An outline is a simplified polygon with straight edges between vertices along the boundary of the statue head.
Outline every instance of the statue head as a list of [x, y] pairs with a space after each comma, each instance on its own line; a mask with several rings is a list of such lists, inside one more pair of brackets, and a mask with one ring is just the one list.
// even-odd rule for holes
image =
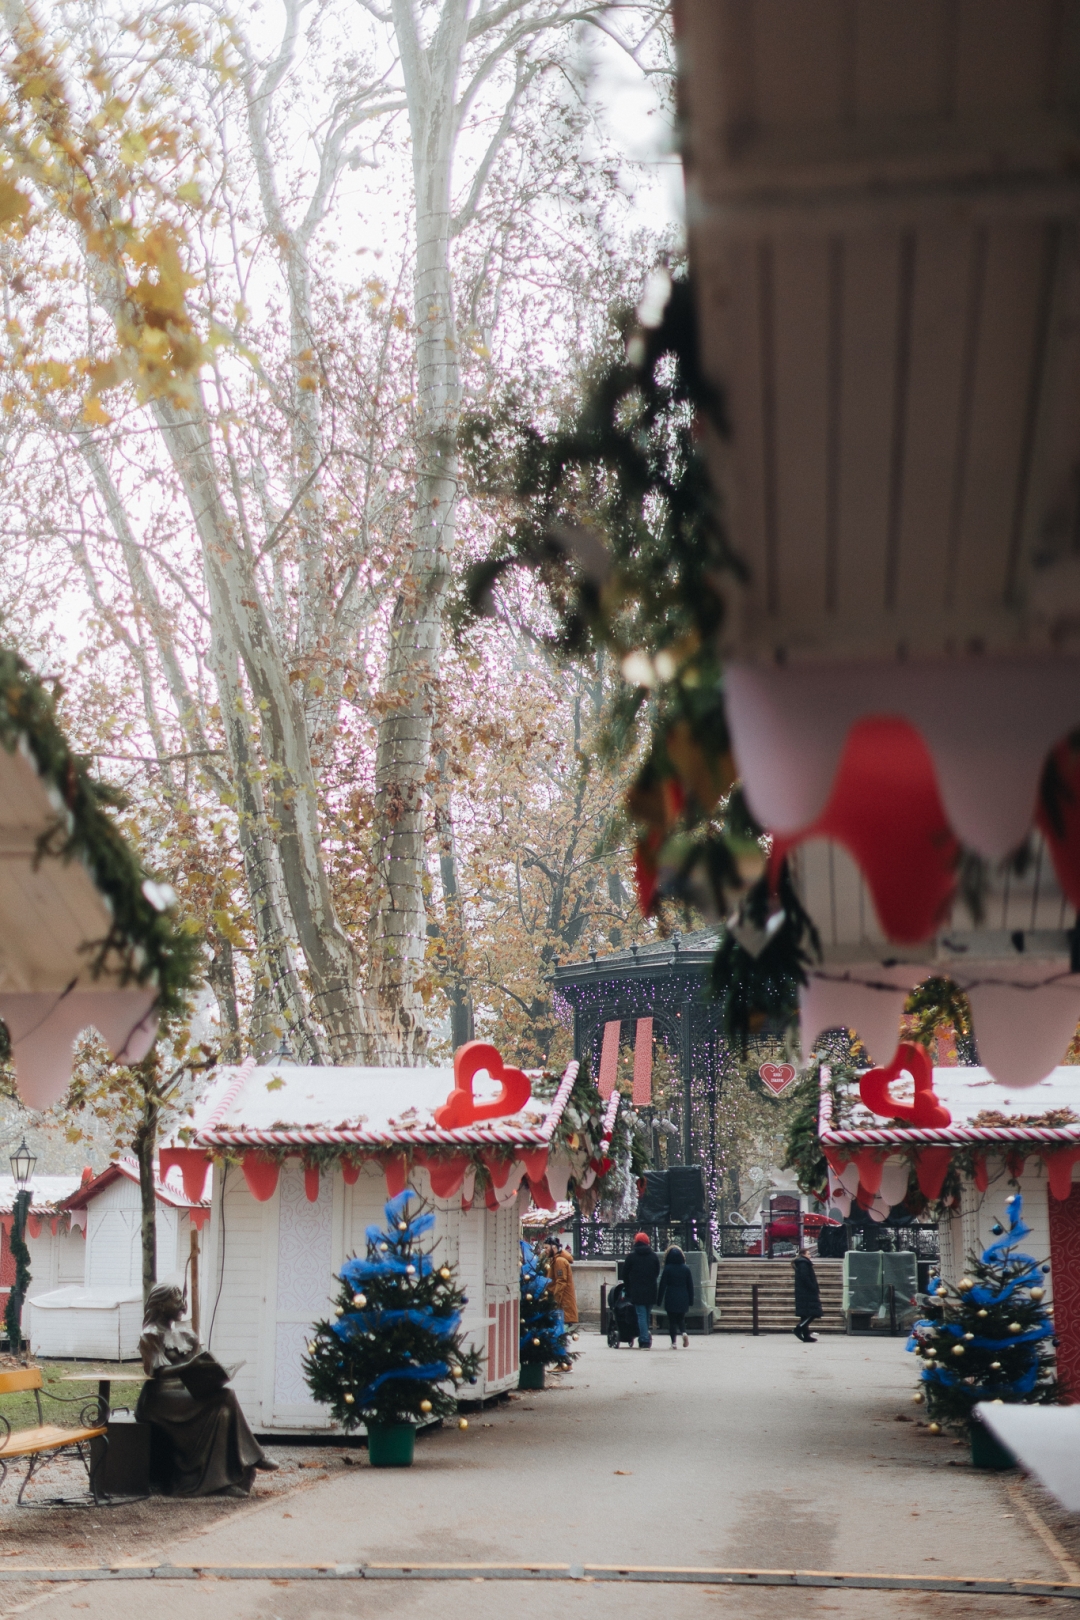
[[174, 1284], [157, 1284], [150, 1292], [147, 1298], [144, 1311], [143, 1327], [168, 1327], [183, 1316], [186, 1306], [184, 1292]]

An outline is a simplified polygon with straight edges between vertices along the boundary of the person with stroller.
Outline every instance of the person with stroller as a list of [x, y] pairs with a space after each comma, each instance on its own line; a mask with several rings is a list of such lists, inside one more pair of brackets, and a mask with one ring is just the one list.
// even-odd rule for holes
[[623, 1263], [623, 1282], [627, 1300], [636, 1308], [639, 1349], [650, 1350], [652, 1346], [650, 1312], [657, 1300], [657, 1281], [660, 1271], [660, 1259], [652, 1249], [648, 1235], [644, 1231], [635, 1235], [633, 1249]]
[[689, 1339], [685, 1329], [685, 1317], [695, 1302], [693, 1275], [685, 1260], [683, 1252], [678, 1246], [672, 1245], [666, 1250], [657, 1293], [657, 1307], [665, 1309], [672, 1348], [677, 1348], [677, 1337], [681, 1333], [683, 1347], [688, 1347]]
[[795, 1310], [798, 1320], [793, 1331], [796, 1337], [807, 1343], [817, 1342], [817, 1336], [810, 1331], [810, 1323], [823, 1317], [819, 1286], [814, 1267], [808, 1255], [801, 1253], [793, 1259]]

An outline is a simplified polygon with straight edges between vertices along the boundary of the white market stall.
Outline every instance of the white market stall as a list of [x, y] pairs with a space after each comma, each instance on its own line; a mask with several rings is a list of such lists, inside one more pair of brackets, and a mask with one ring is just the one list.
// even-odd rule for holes
[[[520, 1215], [532, 1200], [551, 1210], [565, 1196], [570, 1178], [587, 1188], [606, 1172], [597, 1095], [571, 1064], [560, 1080], [543, 1081], [504, 1067], [496, 1049], [476, 1041], [457, 1051], [454, 1070], [244, 1064], [223, 1074], [198, 1104], [190, 1145], [162, 1149], [162, 1163], [180, 1165], [193, 1188], [214, 1158], [212, 1210], [203, 1271], [202, 1338], [224, 1364], [242, 1363], [233, 1381], [241, 1402], [258, 1431], [308, 1432], [332, 1427], [325, 1409], [312, 1402], [301, 1364], [313, 1323], [330, 1312], [335, 1276], [348, 1256], [365, 1251], [365, 1228], [382, 1222], [386, 1199], [410, 1184], [437, 1214], [433, 1240], [439, 1261], [456, 1267], [468, 1299], [463, 1326], [485, 1357], [481, 1380], [465, 1394], [479, 1400], [514, 1386], [518, 1378]], [[489, 1095], [487, 1101], [473, 1095], [473, 1074]], [[462, 1076], [471, 1052], [473, 1073]]]
[[[746, 583], [731, 589], [721, 648], [732, 749], [751, 809], [773, 836], [774, 864], [801, 845], [808, 907], [830, 947], [803, 994], [803, 1037], [811, 1041], [823, 1024], [858, 1028], [879, 1063], [891, 1057], [903, 994], [928, 974], [947, 972], [970, 991], [979, 1053], [1008, 1085], [1034, 1084], [1059, 1061], [1080, 1015], [1080, 935], [1072, 925], [1080, 896], [1080, 505], [1080, 177], [1072, 158], [1080, 128], [1077, 0], [1017, 0], [952, 6], [841, 4], [836, 0], [683, 0], [679, 33], [691, 268], [697, 294], [702, 368], [725, 398], [732, 434], [709, 449]], [[984, 927], [963, 926], [954, 902], [961, 863], [985, 862], [991, 914]], [[1037, 828], [1025, 865], [1012, 874], [1007, 863]], [[1008, 904], [1012, 877], [1027, 885], [1029, 906]], [[853, 902], [838, 922], [837, 890]]]
[[[29, 1250], [31, 1279], [28, 1295], [31, 1299], [62, 1286], [81, 1283], [84, 1275], [85, 1247], [82, 1233], [71, 1226], [70, 1219], [62, 1209], [63, 1201], [80, 1187], [80, 1176], [70, 1175], [34, 1175], [25, 1238]], [[10, 1245], [18, 1186], [12, 1176], [0, 1176], [0, 1316], [6, 1307], [8, 1293], [15, 1280], [16, 1268]]]
[[[142, 1323], [141, 1199], [137, 1161], [124, 1157], [74, 1188], [61, 1202], [59, 1220], [70, 1229], [67, 1242], [84, 1250], [79, 1278], [58, 1276], [51, 1288], [40, 1288], [36, 1274], [24, 1311], [23, 1331], [35, 1354], [48, 1357], [132, 1359], [137, 1356]], [[157, 1278], [183, 1285], [191, 1247], [191, 1231], [201, 1229], [210, 1218], [209, 1203], [188, 1198], [179, 1170], [174, 1169], [164, 1181], [155, 1175], [157, 1259]], [[34, 1275], [33, 1216], [29, 1224], [31, 1270]]]
[[[913, 1176], [924, 1197], [945, 1204], [939, 1220], [940, 1272], [954, 1286], [965, 1273], [969, 1256], [981, 1253], [993, 1239], [995, 1223], [1005, 1219], [1005, 1201], [1014, 1190], [1022, 1193], [1024, 1220], [1031, 1234], [1024, 1247], [1051, 1264], [1044, 1283], [1054, 1308], [1058, 1376], [1070, 1401], [1080, 1399], [1080, 1121], [1076, 1067], [1059, 1066], [1033, 1085], [1018, 1090], [999, 1084], [985, 1068], [934, 1067], [930, 1092], [916, 1087], [903, 1101], [892, 1084], [886, 1097], [869, 1095], [875, 1106], [858, 1105], [841, 1126], [834, 1121], [827, 1067], [823, 1065], [819, 1137], [829, 1168], [828, 1203], [843, 1216], [857, 1200], [876, 1221], [905, 1199]], [[933, 1122], [926, 1106], [931, 1101], [944, 1111]], [[896, 1098], [903, 1123], [885, 1117], [895, 1105]]]

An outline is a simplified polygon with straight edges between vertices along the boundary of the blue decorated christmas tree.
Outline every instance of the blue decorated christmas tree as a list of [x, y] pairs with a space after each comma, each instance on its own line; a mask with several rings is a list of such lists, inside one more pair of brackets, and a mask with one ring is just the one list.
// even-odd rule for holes
[[931, 1284], [929, 1314], [915, 1324], [908, 1346], [922, 1361], [921, 1389], [932, 1423], [969, 1431], [972, 1408], [979, 1402], [1051, 1404], [1059, 1399], [1054, 1370], [1053, 1325], [1045, 1299], [1045, 1275], [1050, 1269], [1018, 1248], [1031, 1231], [1022, 1221], [1022, 1197], [1018, 1193], [1006, 1200], [1007, 1229], [995, 1222], [994, 1239], [979, 1258], [969, 1256], [968, 1273], [954, 1287], [937, 1278]]
[[522, 1261], [520, 1277], [520, 1342], [519, 1359], [521, 1365], [543, 1366], [554, 1364], [569, 1366], [575, 1358], [570, 1350], [563, 1312], [555, 1304], [550, 1280], [543, 1273], [536, 1250], [527, 1242], [521, 1241]]
[[342, 1268], [334, 1320], [318, 1323], [304, 1363], [306, 1379], [316, 1400], [327, 1405], [346, 1430], [364, 1424], [416, 1423], [455, 1415], [460, 1386], [475, 1383], [481, 1366], [481, 1353], [466, 1346], [460, 1323], [466, 1300], [449, 1265], [436, 1268], [431, 1254], [422, 1248], [421, 1239], [434, 1227], [434, 1214], [421, 1212], [409, 1218], [408, 1205], [417, 1195], [408, 1189], [385, 1204], [386, 1230], [371, 1225], [366, 1231], [366, 1259], [351, 1258]]

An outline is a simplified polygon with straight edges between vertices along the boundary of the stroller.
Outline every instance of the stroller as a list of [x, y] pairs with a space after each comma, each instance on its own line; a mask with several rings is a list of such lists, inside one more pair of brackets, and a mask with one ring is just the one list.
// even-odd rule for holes
[[632, 1345], [638, 1336], [638, 1320], [635, 1306], [627, 1300], [625, 1286], [620, 1282], [611, 1293], [608, 1303], [608, 1317], [607, 1340], [609, 1347], [617, 1349], [622, 1342]]

